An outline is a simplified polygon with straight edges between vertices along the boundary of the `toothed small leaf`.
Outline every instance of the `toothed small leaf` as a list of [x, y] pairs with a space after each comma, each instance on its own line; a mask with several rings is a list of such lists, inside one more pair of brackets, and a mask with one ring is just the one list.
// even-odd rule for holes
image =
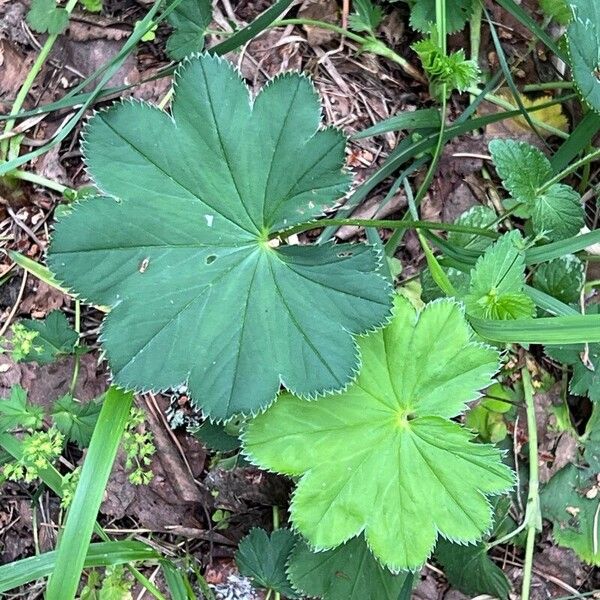
[[304, 541], [298, 541], [289, 558], [288, 575], [293, 586], [307, 596], [321, 598], [325, 600], [397, 600], [401, 589], [406, 578], [405, 574], [394, 574], [379, 564], [368, 548], [362, 536], [349, 541], [331, 550], [323, 552], [313, 552]]
[[574, 81], [582, 96], [589, 106], [597, 112], [600, 112], [600, 58], [598, 51], [600, 44], [600, 3], [596, 0], [569, 0], [569, 4], [574, 13], [574, 17], [569, 26], [566, 33], [573, 77]]
[[168, 16], [167, 19], [174, 29], [173, 33], [169, 36], [166, 46], [167, 53], [172, 60], [180, 60], [189, 55], [204, 50], [204, 36], [212, 18], [212, 0], [182, 0]]
[[54, 404], [52, 410], [51, 415], [55, 425], [59, 431], [65, 435], [69, 440], [75, 443], [81, 448], [88, 446], [101, 409], [101, 403], [97, 401], [77, 402], [71, 395], [65, 395], [57, 400]]
[[469, 292], [465, 297], [465, 303], [469, 314], [480, 318], [500, 320], [532, 317], [535, 312], [535, 306], [531, 298], [522, 292], [525, 281], [525, 263], [520, 233], [515, 230], [503, 236], [485, 251], [483, 255], [478, 259], [474, 269], [472, 269]]
[[490, 142], [489, 147], [496, 168], [505, 188], [517, 202], [523, 203], [531, 216], [533, 228], [536, 234], [544, 235], [553, 242], [576, 235], [584, 225], [584, 213], [580, 195], [570, 186], [556, 183], [541, 193], [546, 182], [552, 178], [553, 174], [550, 162], [540, 150], [524, 142], [497, 139]]
[[271, 246], [271, 234], [315, 218], [347, 191], [349, 176], [343, 171], [345, 138], [333, 129], [320, 129], [319, 99], [308, 78], [293, 73], [273, 80], [251, 104], [248, 89], [238, 73], [227, 61], [206, 54], [184, 63], [177, 73], [172, 116], [148, 104], [126, 102], [94, 116], [86, 130], [85, 156], [90, 174], [101, 189], [112, 196], [82, 200], [57, 223], [47, 262], [57, 277], [88, 301], [112, 307], [104, 323], [101, 338], [116, 383], [128, 389], [167, 389], [186, 382], [193, 401], [215, 420], [225, 420], [238, 413], [251, 414], [266, 408], [275, 398], [281, 383], [306, 398], [345, 387], [357, 371], [358, 357], [353, 334], [364, 333], [386, 322], [391, 310], [390, 284], [379, 272], [381, 257], [371, 245]]
[[453, 587], [470, 596], [475, 596], [479, 594], [487, 594], [502, 600], [508, 600], [510, 589], [510, 583], [502, 570], [488, 557], [485, 544], [467, 545], [454, 544], [442, 539], [436, 547], [435, 556], [442, 566], [446, 577]]
[[286, 529], [279, 529], [269, 534], [263, 529], [256, 528], [240, 541], [236, 555], [236, 563], [241, 574], [251, 579], [254, 586], [261, 588], [278, 592], [287, 598], [291, 599], [300, 598], [289, 582], [286, 567], [290, 553], [294, 546], [296, 539], [293, 533]]
[[75, 330], [70, 326], [66, 317], [61, 311], [56, 310], [48, 314], [46, 318], [42, 320], [33, 320], [25, 319], [20, 322], [27, 330], [37, 332], [38, 335], [34, 338], [32, 350], [27, 353], [23, 359], [26, 362], [36, 362], [40, 364], [48, 364], [58, 359], [63, 356], [73, 353], [79, 336]]
[[[477, 205], [464, 212], [455, 220], [455, 224], [466, 226], [489, 229], [491, 231], [497, 231], [498, 226], [493, 224], [497, 219], [496, 213], [491, 209], [485, 206]], [[476, 251], [482, 252], [493, 243], [493, 239], [475, 234], [471, 234], [456, 232], [450, 232], [448, 235], [448, 242], [456, 246]]]
[[[446, 30], [448, 34], [454, 33], [464, 28], [473, 11], [473, 0], [453, 0], [446, 3]], [[422, 32], [428, 32], [436, 22], [436, 10], [435, 6], [436, 0], [416, 0], [413, 4], [410, 17], [410, 24], [412, 28]]]
[[583, 262], [574, 255], [567, 255], [552, 260], [546, 263], [541, 264], [533, 276], [533, 285], [538, 289], [554, 297], [567, 304], [574, 303], [579, 300], [581, 291], [585, 281], [585, 268]]
[[598, 474], [589, 469], [584, 470], [573, 464], [569, 464], [555, 474], [540, 493], [541, 510], [544, 517], [553, 523], [553, 537], [557, 544], [573, 549], [583, 561], [600, 567], [600, 551], [597, 544], [598, 512], [598, 498], [589, 498], [585, 496], [593, 487], [598, 485], [597, 478]]
[[42, 407], [31, 405], [27, 399], [27, 391], [17, 384], [11, 388], [9, 397], [0, 398], [0, 430], [4, 432], [9, 431], [17, 427], [28, 429], [36, 429], [42, 426], [44, 413]]
[[374, 35], [376, 30], [379, 26], [383, 18], [383, 13], [382, 9], [370, 0], [354, 0], [353, 5], [354, 11], [349, 17], [349, 28], [357, 32], [366, 32]]
[[568, 0], [539, 0], [540, 7], [546, 16], [551, 18], [561, 25], [567, 25], [570, 21], [572, 17], [572, 11], [567, 1]]
[[38, 33], [59, 34], [64, 32], [68, 26], [69, 16], [68, 12], [64, 8], [58, 7], [55, 0], [32, 0], [30, 9], [27, 15], [27, 22], [30, 27]]
[[290, 507], [293, 526], [317, 549], [330, 549], [363, 532], [376, 558], [393, 571], [420, 568], [431, 552], [438, 535], [467, 543], [479, 540], [492, 524], [492, 512], [486, 496], [504, 491], [512, 486], [512, 476], [495, 447], [471, 442], [472, 434], [450, 419], [464, 411], [467, 402], [476, 398], [480, 389], [489, 385], [498, 365], [498, 354], [491, 348], [471, 342], [472, 333], [457, 302], [444, 300], [431, 303], [419, 314], [403, 297], [396, 297], [394, 319], [386, 329], [359, 340], [363, 365], [356, 382], [341, 394], [307, 403], [285, 392], [272, 407], [249, 423], [242, 442], [250, 459], [263, 468], [301, 477]]

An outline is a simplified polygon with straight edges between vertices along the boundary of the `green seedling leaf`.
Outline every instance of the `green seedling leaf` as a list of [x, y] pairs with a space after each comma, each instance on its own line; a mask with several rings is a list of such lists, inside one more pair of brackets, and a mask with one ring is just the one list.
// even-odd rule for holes
[[383, 18], [383, 10], [378, 6], [369, 0], [354, 0], [353, 4], [354, 12], [349, 17], [349, 28], [359, 33], [364, 32], [374, 35]]
[[574, 17], [569, 26], [566, 33], [571, 64], [573, 79], [583, 98], [591, 108], [600, 113], [600, 58], [597, 51], [600, 46], [600, 4], [595, 0], [568, 0], [574, 13]]
[[361, 535], [331, 550], [323, 552], [313, 552], [304, 541], [298, 541], [290, 556], [288, 566], [288, 575], [293, 586], [307, 596], [321, 598], [325, 600], [398, 600], [400, 591], [406, 578], [405, 574], [395, 575], [380, 565], [370, 551]]
[[177, 71], [172, 116], [146, 103], [124, 102], [93, 117], [86, 129], [85, 155], [88, 168], [98, 187], [115, 198], [100, 197], [83, 201], [57, 223], [47, 262], [58, 278], [86, 299], [113, 306], [103, 326], [102, 338], [115, 383], [129, 389], [167, 389], [187, 382], [191, 398], [214, 420], [225, 420], [237, 413], [256, 413], [273, 402], [281, 385], [306, 398], [345, 387], [354, 376], [359, 363], [353, 334], [363, 334], [389, 319], [392, 287], [378, 271], [381, 261], [379, 251], [368, 245], [275, 246], [269, 239], [279, 231], [315, 218], [346, 191], [350, 178], [343, 170], [345, 138], [333, 128], [319, 130], [320, 108], [317, 95], [308, 78], [293, 73], [278, 77], [251, 102], [248, 89], [237, 72], [227, 61], [205, 54], [185, 62]]
[[166, 18], [175, 30], [168, 39], [166, 46], [167, 53], [171, 59], [178, 61], [191, 54], [202, 51], [204, 47], [204, 38], [206, 30], [210, 24], [212, 17], [212, 0], [182, 0]]
[[39, 428], [43, 423], [43, 418], [44, 414], [42, 408], [28, 403], [26, 390], [17, 384], [11, 388], [9, 397], [0, 399], [0, 430], [4, 432], [9, 431], [17, 427], [21, 428], [34, 430]]
[[221, 452], [228, 452], [236, 450], [240, 447], [240, 441], [238, 435], [231, 434], [228, 428], [230, 421], [225, 425], [213, 423], [208, 420], [192, 430], [191, 433], [203, 443], [207, 447], [214, 451]]
[[554, 19], [559, 25], [567, 25], [573, 17], [572, 12], [566, 0], [539, 0], [539, 4], [541, 9], [547, 17]]
[[447, 98], [454, 89], [463, 92], [478, 82], [479, 78], [479, 69], [476, 62], [466, 59], [465, 52], [461, 50], [446, 54], [435, 40], [436, 36], [433, 33], [430, 37], [413, 44], [412, 49], [417, 53], [430, 82], [430, 94], [436, 99], [441, 100], [445, 90]]
[[289, 582], [286, 570], [288, 558], [294, 546], [296, 539], [293, 533], [285, 528], [274, 531], [270, 536], [264, 529], [253, 528], [247, 536], [240, 541], [236, 555], [236, 562], [241, 574], [250, 578], [255, 586], [261, 588], [278, 592], [286, 597], [291, 599], [299, 597]]
[[32, 0], [30, 9], [26, 18], [28, 24], [32, 29], [38, 33], [59, 34], [64, 32], [68, 26], [69, 16], [68, 12], [63, 8], [58, 7], [55, 0]]
[[568, 185], [555, 183], [542, 193], [540, 191], [548, 180], [552, 178], [553, 172], [550, 162], [540, 150], [524, 142], [497, 139], [490, 142], [489, 147], [496, 168], [505, 188], [516, 202], [525, 204], [525, 214], [531, 215], [533, 229], [537, 235], [544, 235], [552, 241], [562, 240], [577, 234], [584, 225], [584, 214], [580, 195]]
[[525, 281], [525, 265], [523, 241], [519, 232], [515, 230], [505, 235], [492, 245], [485, 252], [477, 261], [474, 269], [472, 269], [469, 292], [465, 297], [465, 302], [468, 314], [475, 317], [498, 320], [513, 319], [532, 317], [535, 313], [535, 306], [533, 300], [523, 292]]
[[[493, 231], [497, 231], [497, 225], [491, 225], [496, 222], [497, 217], [496, 213], [491, 209], [485, 206], [477, 205], [464, 212], [455, 220], [455, 224], [472, 227], [483, 228], [487, 228]], [[448, 242], [456, 246], [469, 249], [478, 252], [483, 252], [493, 243], [493, 239], [484, 236], [453, 232], [448, 233]]]
[[596, 402], [600, 402], [600, 344], [596, 343], [586, 345], [545, 346], [545, 351], [551, 358], [565, 364], [572, 366], [573, 370], [569, 385], [570, 392], [575, 395], [588, 396], [591, 401]]
[[554, 259], [546, 263], [541, 264], [536, 271], [533, 277], [533, 283], [534, 287], [567, 304], [579, 302], [581, 290], [585, 282], [585, 267], [582, 261], [573, 254]]
[[82, 5], [84, 6], [87, 11], [92, 12], [101, 12], [103, 7], [103, 0], [81, 0]]
[[20, 322], [27, 330], [37, 332], [32, 348], [22, 360], [26, 362], [36, 362], [40, 364], [49, 364], [62, 357], [74, 353], [79, 336], [75, 330], [70, 326], [66, 317], [60, 310], [54, 310], [44, 320], [33, 320], [25, 319]]
[[363, 532], [374, 556], [392, 571], [420, 568], [431, 552], [438, 536], [465, 543], [478, 541], [492, 524], [492, 512], [486, 496], [500, 493], [512, 486], [513, 479], [509, 468], [502, 464], [500, 451], [492, 446], [472, 443], [470, 433], [451, 419], [464, 411], [467, 402], [476, 398], [480, 389], [489, 385], [498, 365], [498, 353], [491, 348], [472, 342], [472, 334], [458, 303], [446, 299], [431, 303], [419, 314], [403, 297], [396, 297], [394, 321], [384, 330], [359, 340], [363, 365], [357, 380], [342, 394], [308, 403], [284, 392], [274, 406], [248, 423], [242, 444], [251, 461], [264, 468], [301, 478], [290, 505], [293, 525], [318, 551], [333, 548]]
[[[424, 302], [428, 302], [445, 296], [435, 281], [429, 269], [425, 267], [420, 274], [420, 278], [422, 290], [421, 295]], [[460, 298], [468, 293], [470, 278], [469, 274], [453, 268], [448, 268], [443, 270], [456, 292]]]
[[502, 600], [508, 600], [510, 589], [510, 584], [506, 576], [500, 568], [488, 557], [485, 544], [470, 545], [466, 546], [451, 543], [445, 540], [441, 540], [436, 547], [435, 556], [440, 563], [449, 582], [453, 587], [470, 596], [475, 596], [481, 594], [487, 594]]
[[598, 547], [598, 486], [597, 473], [582, 469], [571, 463], [556, 473], [542, 490], [540, 496], [542, 515], [553, 523], [553, 537], [557, 544], [573, 549], [582, 560], [593, 565], [600, 565], [600, 551]]
[[[463, 29], [473, 12], [473, 0], [454, 0], [446, 3], [446, 30], [449, 35]], [[413, 29], [423, 32], [429, 32], [431, 28], [436, 22], [435, 0], [415, 0], [412, 6], [410, 18], [410, 24]]]
[[51, 415], [57, 429], [63, 433], [69, 440], [77, 444], [80, 448], [84, 448], [88, 446], [101, 409], [101, 402], [91, 401], [84, 403], [78, 402], [69, 395], [65, 395], [54, 403]]

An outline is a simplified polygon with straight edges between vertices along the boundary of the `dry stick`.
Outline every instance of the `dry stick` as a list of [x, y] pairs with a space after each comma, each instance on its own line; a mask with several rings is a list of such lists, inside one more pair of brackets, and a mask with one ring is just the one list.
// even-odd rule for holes
[[22, 298], [24, 293], [26, 282], [27, 282], [28, 272], [24, 271], [22, 282], [19, 291], [17, 298], [14, 305], [9, 314], [6, 321], [0, 330], [0, 337], [4, 336], [9, 326], [17, 311]]

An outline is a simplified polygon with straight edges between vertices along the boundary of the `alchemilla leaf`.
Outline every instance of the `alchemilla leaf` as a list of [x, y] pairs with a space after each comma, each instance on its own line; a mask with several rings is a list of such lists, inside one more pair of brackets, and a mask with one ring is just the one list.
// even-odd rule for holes
[[379, 273], [380, 255], [368, 245], [278, 246], [269, 241], [280, 231], [318, 216], [348, 189], [349, 177], [343, 170], [345, 137], [334, 129], [320, 129], [320, 101], [308, 78], [293, 73], [276, 78], [253, 101], [239, 73], [225, 60], [204, 54], [183, 63], [176, 75], [172, 115], [146, 103], [126, 102], [96, 115], [87, 126], [84, 150], [88, 169], [97, 186], [109, 196], [84, 200], [58, 222], [47, 261], [55, 275], [86, 300], [113, 307], [103, 325], [102, 340], [116, 384], [130, 389], [166, 389], [186, 382], [192, 397], [212, 419], [226, 419], [237, 413], [256, 413], [273, 402], [281, 384], [305, 398], [346, 387], [359, 366], [354, 334], [362, 334], [384, 323], [391, 313], [390, 283]]
[[393, 571], [419, 568], [430, 554], [439, 535], [454, 541], [471, 542], [479, 540], [492, 525], [492, 510], [486, 496], [501, 493], [513, 485], [511, 470], [502, 463], [500, 451], [493, 446], [473, 443], [471, 433], [450, 419], [464, 411], [466, 403], [478, 396], [479, 390], [489, 385], [498, 366], [498, 354], [493, 349], [473, 342], [460, 304], [447, 300], [434, 301], [418, 314], [405, 298], [397, 297], [393, 322], [384, 330], [359, 340], [363, 364], [357, 380], [342, 394], [307, 403], [285, 392], [274, 405], [249, 423], [242, 439], [246, 453], [256, 465], [300, 478], [290, 509], [295, 528], [317, 549], [331, 549], [363, 532], [375, 557]]
[[324, 600], [397, 600], [401, 589], [406, 578], [405, 574], [394, 574], [378, 563], [367, 546], [363, 537], [359, 536], [331, 550], [323, 552], [315, 552], [302, 540], [298, 541], [289, 558], [288, 565], [288, 575], [294, 587], [301, 591], [303, 595], [322, 598]]

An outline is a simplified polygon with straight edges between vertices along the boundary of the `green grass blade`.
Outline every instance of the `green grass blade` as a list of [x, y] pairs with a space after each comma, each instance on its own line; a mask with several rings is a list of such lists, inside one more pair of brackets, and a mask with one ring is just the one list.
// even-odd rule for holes
[[507, 11], [523, 25], [543, 42], [554, 54], [566, 63], [569, 64], [568, 56], [562, 51], [558, 45], [538, 24], [526, 11], [513, 0], [497, 0], [497, 3]]
[[53, 276], [48, 268], [31, 259], [16, 251], [8, 251], [9, 258], [19, 266], [48, 285], [62, 292], [67, 294], [68, 292], [65, 288], [61, 287], [58, 281]]
[[233, 51], [258, 35], [267, 28], [285, 12], [294, 0], [280, 0], [265, 11], [247, 26], [209, 50], [212, 53], [216, 53], [220, 55]]
[[118, 448], [121, 437], [126, 424], [134, 394], [111, 387], [107, 393], [91, 440], [71, 506], [68, 513], [65, 527], [58, 545], [55, 570], [49, 581], [46, 600], [73, 600], [76, 593], [95, 521]]
[[549, 345], [575, 344], [590, 342], [600, 342], [600, 315], [575, 315], [533, 319], [503, 320], [487, 320], [470, 317], [469, 319], [475, 331], [484, 338], [495, 342], [528, 344], [533, 343]]
[[403, 111], [372, 126], [353, 135], [351, 139], [360, 139], [395, 131], [421, 129], [434, 129], [439, 130], [441, 123], [439, 110], [434, 108], [427, 108], [414, 111]]
[[569, 254], [575, 253], [583, 250], [589, 246], [600, 243], [600, 228], [588, 233], [576, 236], [563, 240], [527, 250], [526, 253], [526, 263], [530, 265], [547, 261]]
[[557, 316], [579, 315], [580, 313], [572, 307], [549, 295], [535, 288], [526, 285], [524, 288], [525, 293], [530, 296], [536, 305], [546, 311]]
[[590, 110], [583, 118], [574, 130], [564, 142], [550, 160], [552, 167], [555, 172], [559, 172], [566, 168], [573, 159], [581, 152], [587, 148], [600, 129], [600, 114]]
[[[159, 560], [160, 556], [153, 548], [141, 542], [135, 541], [114, 541], [90, 544], [84, 562], [84, 567], [96, 567], [126, 564], [137, 561]], [[45, 553], [0, 566], [0, 593], [2, 593], [28, 583], [48, 576], [54, 571], [57, 558], [57, 551], [51, 551]]]

